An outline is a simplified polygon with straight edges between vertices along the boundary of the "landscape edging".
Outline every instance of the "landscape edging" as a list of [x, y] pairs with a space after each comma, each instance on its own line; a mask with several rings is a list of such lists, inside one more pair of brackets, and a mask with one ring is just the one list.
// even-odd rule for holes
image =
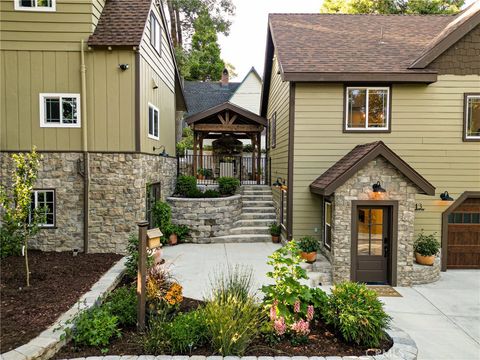
[[29, 360], [34, 359], [45, 360], [51, 358], [62, 346], [66, 344], [67, 340], [61, 338], [64, 331], [60, 329], [73, 326], [65, 323], [75, 317], [78, 313], [101, 303], [105, 295], [114, 289], [120, 281], [125, 271], [125, 264], [126, 258], [124, 257], [114, 265], [94, 284], [90, 290], [81, 297], [77, 303], [64, 313], [47, 329], [28, 343], [0, 355], [0, 359], [5, 360]]

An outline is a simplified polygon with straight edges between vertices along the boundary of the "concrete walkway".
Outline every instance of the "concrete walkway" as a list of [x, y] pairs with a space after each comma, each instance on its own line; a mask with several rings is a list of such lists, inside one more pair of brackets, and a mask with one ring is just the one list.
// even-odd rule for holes
[[[480, 360], [480, 271], [472, 270], [450, 270], [441, 274], [441, 279], [436, 283], [408, 288], [395, 288], [404, 297], [382, 297], [387, 311], [393, 318], [393, 325], [397, 326], [408, 333], [416, 341], [419, 351], [418, 359], [429, 360]], [[268, 256], [280, 246], [270, 243], [250, 243], [232, 244], [186, 244], [164, 248], [164, 256], [167, 261], [172, 263], [171, 268], [174, 275], [183, 286], [185, 296], [200, 299], [209, 291], [209, 277], [215, 271], [223, 268], [227, 265], [241, 264], [253, 266], [256, 284], [259, 288], [269, 280], [264, 275], [269, 269], [266, 263]]]

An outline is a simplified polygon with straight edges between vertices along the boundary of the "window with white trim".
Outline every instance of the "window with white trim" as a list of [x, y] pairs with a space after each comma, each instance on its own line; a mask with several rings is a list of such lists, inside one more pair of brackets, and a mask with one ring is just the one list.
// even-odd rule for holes
[[55, 190], [47, 190], [39, 189], [37, 190], [33, 190], [31, 194], [31, 202], [29, 216], [29, 223], [33, 222], [33, 217], [37, 209], [42, 209], [45, 211], [43, 215], [45, 216], [44, 221], [38, 225], [44, 227], [55, 227]]
[[56, 11], [56, 0], [14, 0], [15, 7], [14, 5], [15, 10], [34, 11]]
[[324, 244], [327, 249], [331, 249], [332, 231], [332, 203], [328, 201], [325, 201], [324, 210]]
[[390, 97], [390, 87], [346, 87], [345, 131], [360, 131], [364, 130], [375, 131], [389, 131], [390, 127], [389, 119], [390, 107], [389, 101]]
[[464, 138], [465, 140], [469, 141], [473, 140], [480, 141], [480, 94], [465, 94], [465, 107], [464, 114], [465, 112], [464, 127], [465, 131]]
[[59, 127], [66, 128], [71, 127], [76, 128], [80, 128], [80, 95], [76, 94], [40, 93], [40, 127]]
[[160, 24], [158, 20], [153, 12], [151, 12], [150, 17], [150, 42], [153, 48], [156, 50], [158, 54], [161, 54], [161, 40], [162, 30]]
[[149, 103], [148, 112], [148, 137], [158, 140], [159, 140], [159, 110], [154, 105], [150, 104]]

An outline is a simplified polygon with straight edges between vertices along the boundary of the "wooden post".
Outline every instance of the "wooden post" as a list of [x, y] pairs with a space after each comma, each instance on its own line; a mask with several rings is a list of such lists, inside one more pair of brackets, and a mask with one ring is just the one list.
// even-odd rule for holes
[[199, 134], [199, 144], [200, 162], [200, 167], [202, 170], [204, 166], [203, 161], [203, 134]]
[[138, 237], [139, 241], [138, 256], [137, 288], [137, 327], [138, 331], [143, 331], [145, 328], [146, 302], [146, 270], [147, 251], [146, 247], [148, 221], [137, 221], [138, 229]]
[[256, 181], [256, 163], [255, 159], [256, 153], [256, 140], [255, 135], [253, 135], [251, 136], [252, 148], [252, 175], [253, 181]]
[[197, 175], [197, 134], [198, 136], [197, 132], [194, 132], [193, 141], [193, 174], [192, 174], [195, 178]]
[[257, 136], [257, 171], [259, 175], [257, 179], [257, 184], [260, 184], [261, 182], [261, 173], [260, 173], [262, 169], [261, 166], [261, 155], [262, 157], [261, 148], [261, 133], [258, 133]]

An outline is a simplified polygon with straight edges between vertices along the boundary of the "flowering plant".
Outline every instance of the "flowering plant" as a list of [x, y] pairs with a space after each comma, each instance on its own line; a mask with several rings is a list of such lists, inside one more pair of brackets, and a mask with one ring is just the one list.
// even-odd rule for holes
[[183, 290], [182, 286], [175, 281], [168, 270], [164, 265], [158, 264], [150, 269], [147, 276], [146, 289], [147, 300], [150, 302], [151, 308], [154, 308], [156, 304], [160, 305], [165, 304], [168, 306], [174, 306], [180, 304], [183, 300], [182, 290]]

